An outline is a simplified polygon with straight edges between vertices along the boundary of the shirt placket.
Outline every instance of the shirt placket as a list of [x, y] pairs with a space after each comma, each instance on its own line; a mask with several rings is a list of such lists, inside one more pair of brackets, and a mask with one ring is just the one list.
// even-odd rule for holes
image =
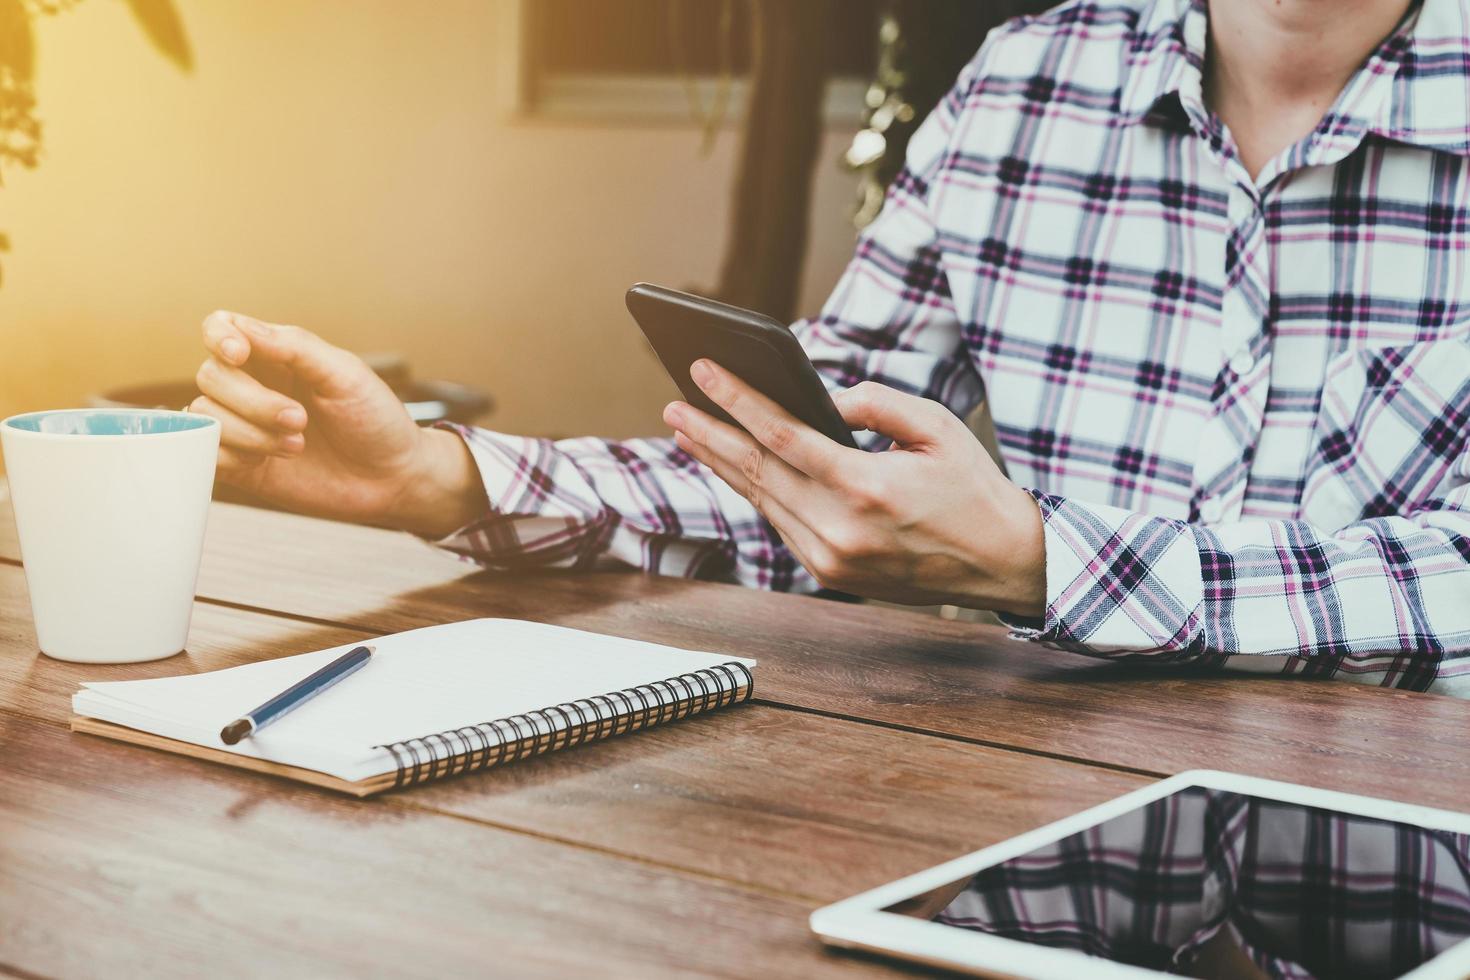
[[[1249, 474], [1264, 421], [1271, 362], [1270, 308], [1271, 270], [1263, 195], [1235, 152], [1228, 136], [1204, 105], [1198, 73], [1190, 72], [1181, 83], [1180, 100], [1199, 144], [1203, 166], [1219, 168], [1227, 190], [1227, 218], [1229, 227], [1224, 252], [1217, 371], [1211, 393], [1210, 413], [1202, 431], [1193, 464], [1190, 520], [1212, 525], [1240, 519]], [[1203, 46], [1204, 16], [1197, 9], [1185, 30], [1198, 36], [1192, 40]]]
[[1210, 525], [1240, 519], [1249, 473], [1264, 421], [1271, 362], [1269, 319], [1271, 279], [1264, 210], [1255, 189], [1233, 178], [1228, 195], [1229, 236], [1225, 250], [1224, 286], [1220, 315], [1219, 366], [1211, 394], [1211, 409], [1194, 463], [1191, 519]]

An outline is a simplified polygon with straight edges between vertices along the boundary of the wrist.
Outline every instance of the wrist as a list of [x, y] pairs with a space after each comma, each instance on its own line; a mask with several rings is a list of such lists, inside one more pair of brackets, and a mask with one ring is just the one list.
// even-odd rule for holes
[[418, 462], [409, 474], [407, 484], [398, 496], [392, 511], [392, 526], [433, 540], [444, 537], [482, 517], [489, 507], [481, 476], [472, 454], [462, 437], [454, 431], [436, 428], [418, 429]]
[[1010, 499], [1001, 511], [1005, 518], [998, 523], [1007, 532], [1001, 536], [1003, 546], [996, 552], [992, 567], [994, 571], [992, 594], [988, 607], [997, 612], [1029, 618], [1039, 618], [1044, 616], [1046, 605], [1045, 544], [1044, 523], [1039, 505], [1029, 492], [1010, 483]]

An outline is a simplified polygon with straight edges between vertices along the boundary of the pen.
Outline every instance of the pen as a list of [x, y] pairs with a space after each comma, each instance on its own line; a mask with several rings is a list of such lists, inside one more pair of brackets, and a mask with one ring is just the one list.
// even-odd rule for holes
[[373, 646], [363, 645], [355, 648], [310, 675], [223, 728], [219, 735], [224, 744], [232, 746], [288, 713], [340, 681], [366, 664], [374, 652]]

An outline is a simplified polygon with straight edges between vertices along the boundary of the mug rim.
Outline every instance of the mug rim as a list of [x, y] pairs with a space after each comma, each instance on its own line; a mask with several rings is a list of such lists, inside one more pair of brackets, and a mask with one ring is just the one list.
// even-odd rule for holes
[[[195, 412], [157, 408], [117, 408], [86, 407], [76, 408], [40, 410], [16, 414], [0, 420], [0, 432], [22, 438], [69, 440], [159, 439], [174, 437], [186, 437], [219, 428], [219, 421], [211, 416]], [[198, 420], [201, 424], [170, 431], [114, 434], [96, 433], [46, 432], [25, 428], [15, 424], [23, 419], [54, 415], [83, 415], [182, 416]]]

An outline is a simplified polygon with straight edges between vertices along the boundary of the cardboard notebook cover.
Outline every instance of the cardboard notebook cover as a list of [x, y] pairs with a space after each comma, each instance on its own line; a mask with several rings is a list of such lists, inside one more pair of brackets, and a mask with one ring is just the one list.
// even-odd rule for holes
[[74, 714], [70, 722], [71, 731], [109, 738], [123, 742], [284, 778], [352, 795], [362, 798], [393, 788], [398, 774], [391, 772], [359, 782], [354, 782], [313, 770], [205, 747]]

